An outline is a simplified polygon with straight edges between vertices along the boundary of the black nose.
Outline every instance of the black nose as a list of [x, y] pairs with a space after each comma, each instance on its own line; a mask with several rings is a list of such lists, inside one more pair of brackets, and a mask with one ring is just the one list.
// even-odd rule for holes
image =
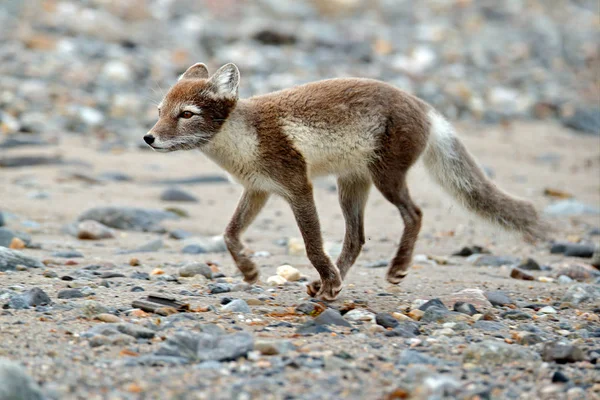
[[154, 136], [149, 134], [143, 137], [144, 141], [149, 145], [151, 145], [155, 140]]

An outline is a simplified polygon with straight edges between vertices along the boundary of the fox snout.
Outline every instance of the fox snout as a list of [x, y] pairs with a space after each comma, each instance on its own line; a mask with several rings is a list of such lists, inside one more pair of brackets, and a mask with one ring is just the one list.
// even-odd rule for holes
[[143, 138], [145, 142], [149, 145], [152, 145], [154, 143], [155, 139], [155, 137], [151, 134], [146, 134]]

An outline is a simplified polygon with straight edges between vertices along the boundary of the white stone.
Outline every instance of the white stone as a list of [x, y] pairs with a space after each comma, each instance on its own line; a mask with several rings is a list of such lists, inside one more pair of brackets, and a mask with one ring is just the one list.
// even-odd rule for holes
[[278, 275], [273, 275], [275, 276], [270, 276], [267, 280], [267, 284], [271, 286], [279, 286], [284, 285], [287, 281], [286, 279]]
[[358, 321], [375, 322], [375, 314], [369, 311], [362, 309], [354, 309], [344, 314], [344, 318], [351, 321]]
[[301, 276], [300, 271], [297, 270], [297, 269], [290, 265], [283, 265], [277, 268], [277, 275], [283, 278], [288, 281], [292, 282], [300, 280]]

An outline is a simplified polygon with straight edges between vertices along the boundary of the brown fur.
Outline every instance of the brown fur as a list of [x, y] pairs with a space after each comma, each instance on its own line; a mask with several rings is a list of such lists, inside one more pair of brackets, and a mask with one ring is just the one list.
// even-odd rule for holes
[[[486, 178], [445, 121], [428, 104], [383, 82], [365, 79], [336, 79], [317, 82], [244, 100], [237, 98], [239, 74], [235, 66], [229, 63], [209, 78], [204, 64], [196, 64], [186, 71], [162, 101], [160, 119], [145, 139], [156, 150], [167, 151], [198, 147], [245, 186], [245, 190], [225, 234], [227, 247], [247, 282], [254, 283], [258, 278], [258, 270], [245, 251], [240, 237], [266, 203], [270, 193], [282, 196], [290, 205], [305, 243], [308, 257], [321, 277], [307, 286], [308, 294], [326, 300], [334, 300], [341, 289], [342, 281], [360, 253], [364, 240], [364, 210], [371, 183], [398, 209], [405, 226], [398, 250], [389, 267], [387, 280], [398, 284], [406, 275], [421, 226], [422, 212], [412, 201], [406, 183], [408, 169], [425, 153], [425, 162], [439, 183], [471, 210], [507, 228], [520, 230], [529, 236], [537, 235], [539, 223], [535, 210], [529, 203], [515, 199], [500, 191]], [[313, 198], [312, 177], [326, 174], [338, 175], [339, 200], [346, 223], [346, 230], [342, 252], [334, 265], [324, 251], [320, 225]], [[192, 118], [183, 120], [180, 113], [187, 108], [195, 111]]]

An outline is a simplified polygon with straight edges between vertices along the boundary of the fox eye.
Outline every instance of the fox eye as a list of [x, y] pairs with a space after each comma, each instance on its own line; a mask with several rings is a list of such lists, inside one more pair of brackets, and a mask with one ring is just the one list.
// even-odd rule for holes
[[190, 119], [194, 114], [190, 111], [183, 111], [179, 116], [179, 118]]

